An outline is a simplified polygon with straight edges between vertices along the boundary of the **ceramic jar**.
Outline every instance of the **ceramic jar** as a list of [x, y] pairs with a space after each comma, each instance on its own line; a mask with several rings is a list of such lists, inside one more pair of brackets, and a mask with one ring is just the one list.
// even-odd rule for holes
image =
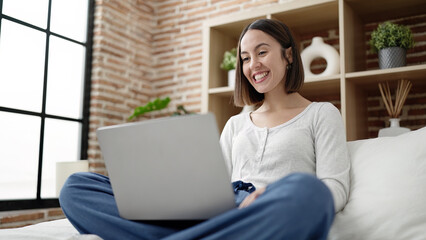
[[235, 86], [236, 70], [234, 69], [230, 70], [228, 72], [228, 85], [229, 87], [233, 87]]
[[[312, 44], [303, 50], [301, 54], [301, 58], [303, 63], [304, 71], [306, 77], [315, 76], [328, 76], [340, 73], [340, 59], [339, 54], [335, 48], [325, 43], [321, 37], [314, 37], [312, 40]], [[324, 58], [327, 63], [327, 67], [323, 72], [319, 74], [315, 74], [311, 72], [310, 67], [312, 61], [317, 58]]]
[[390, 123], [390, 127], [381, 129], [379, 130], [378, 137], [399, 136], [397, 135], [412, 131], [408, 128], [402, 127], [400, 127], [399, 121], [400, 123], [400, 119], [398, 118], [391, 118], [389, 119]]

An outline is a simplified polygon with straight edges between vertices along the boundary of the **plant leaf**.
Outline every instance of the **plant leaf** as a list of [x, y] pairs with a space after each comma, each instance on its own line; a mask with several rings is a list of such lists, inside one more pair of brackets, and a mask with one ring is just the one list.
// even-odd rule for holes
[[147, 103], [146, 105], [137, 107], [134, 109], [134, 113], [128, 118], [129, 121], [133, 119], [134, 118], [149, 112], [160, 110], [166, 108], [171, 100], [169, 97], [167, 97], [163, 99], [157, 98], [154, 100]]

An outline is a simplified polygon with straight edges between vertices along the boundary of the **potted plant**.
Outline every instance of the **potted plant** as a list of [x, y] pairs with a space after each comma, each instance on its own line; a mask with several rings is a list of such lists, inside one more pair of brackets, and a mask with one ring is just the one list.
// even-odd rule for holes
[[[149, 112], [158, 111], [166, 108], [170, 102], [171, 101], [170, 97], [166, 97], [162, 99], [161, 98], [157, 98], [149, 102], [143, 106], [139, 106], [135, 108], [133, 113], [129, 118], [128, 116], [128, 121], [130, 121], [137, 117], [144, 115], [144, 114]], [[177, 116], [182, 115], [193, 114], [193, 113], [185, 109], [186, 108], [182, 105], [178, 105], [173, 113], [171, 113], [171, 116]]]
[[225, 51], [222, 63], [221, 63], [220, 67], [225, 70], [228, 71], [228, 86], [233, 87], [235, 83], [235, 73], [237, 52], [236, 48], [234, 48], [229, 51]]
[[379, 66], [381, 69], [397, 67], [406, 66], [406, 50], [411, 48], [414, 46], [414, 42], [411, 31], [408, 27], [401, 25], [396, 24], [389, 22], [385, 22], [381, 24], [380, 23], [377, 29], [373, 31], [371, 35], [371, 39], [369, 42], [371, 49], [372, 53], [378, 53], [379, 62]]
[[159, 98], [157, 98], [147, 103], [146, 105], [137, 107], [135, 108], [133, 114], [127, 119], [130, 121], [137, 117], [149, 112], [156, 111], [166, 108], [171, 100], [169, 97], [167, 97], [163, 99]]

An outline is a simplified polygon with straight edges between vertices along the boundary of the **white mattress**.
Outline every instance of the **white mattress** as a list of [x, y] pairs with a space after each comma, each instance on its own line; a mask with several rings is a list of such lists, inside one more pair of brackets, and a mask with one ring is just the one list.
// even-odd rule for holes
[[4, 229], [0, 230], [0, 239], [17, 240], [25, 239], [40, 240], [98, 240], [102, 239], [95, 235], [81, 235], [71, 224], [67, 219], [61, 219], [28, 226], [20, 228], [8, 229]]

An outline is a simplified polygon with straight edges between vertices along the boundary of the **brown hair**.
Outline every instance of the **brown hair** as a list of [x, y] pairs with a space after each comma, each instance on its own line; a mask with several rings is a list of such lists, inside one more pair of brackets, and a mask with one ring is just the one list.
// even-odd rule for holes
[[237, 106], [252, 105], [261, 103], [264, 99], [264, 94], [257, 92], [244, 75], [242, 70], [241, 47], [241, 41], [247, 31], [253, 29], [260, 30], [274, 38], [282, 47], [282, 54], [285, 59], [287, 59], [285, 55], [285, 50], [291, 47], [292, 51], [293, 62], [289, 64], [287, 70], [284, 90], [288, 93], [298, 92], [303, 85], [304, 79], [304, 73], [301, 58], [297, 46], [288, 27], [283, 23], [277, 20], [269, 19], [259, 19], [248, 25], [241, 33], [238, 44], [236, 71], [236, 79], [234, 95], [234, 104]]

